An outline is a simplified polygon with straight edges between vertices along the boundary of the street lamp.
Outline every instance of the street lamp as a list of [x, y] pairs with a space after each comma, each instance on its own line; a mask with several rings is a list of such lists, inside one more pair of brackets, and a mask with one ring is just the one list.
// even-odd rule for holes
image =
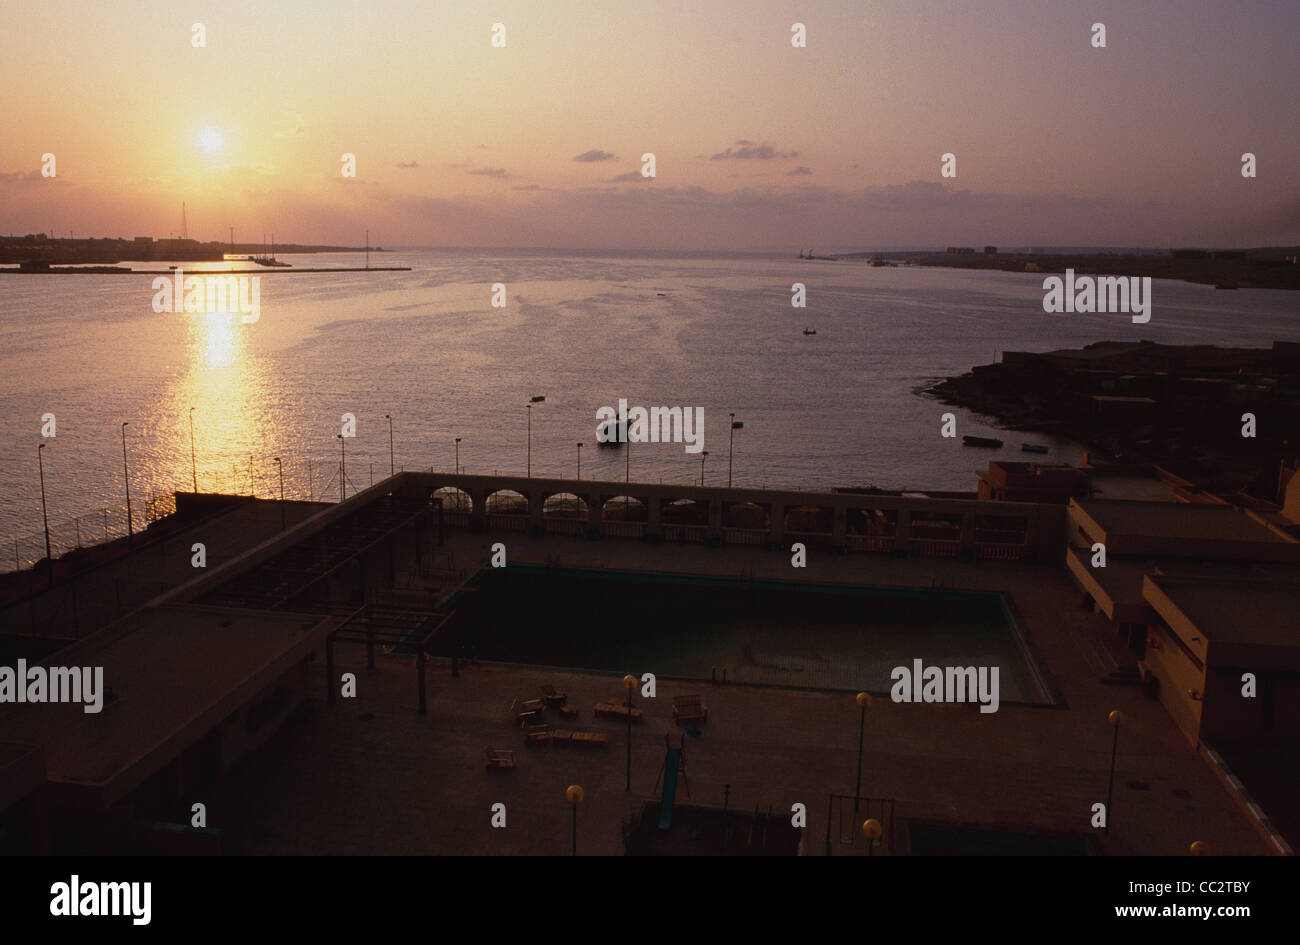
[[1197, 840], [1190, 845], [1190, 853], [1194, 856], [1208, 856], [1212, 854], [1208, 845], [1202, 841]]
[[1108, 836], [1111, 820], [1111, 807], [1113, 796], [1113, 787], [1116, 759], [1118, 735], [1119, 728], [1126, 722], [1124, 715], [1117, 709], [1108, 714], [1108, 721], [1114, 732], [1112, 746], [1112, 754], [1106, 806], [1106, 824], [1104, 829]]
[[584, 798], [584, 793], [581, 786], [575, 784], [569, 786], [566, 790], [565, 795], [566, 799], [571, 805], [573, 810], [572, 825], [572, 855], [576, 857], [577, 853], [577, 812], [578, 804], [582, 802]]
[[531, 478], [531, 410], [534, 404], [545, 402], [545, 395], [537, 395], [530, 398], [530, 402], [526, 405], [528, 412], [528, 431], [527, 454], [527, 478]]
[[700, 484], [702, 488], [705, 483], [705, 475], [704, 471], [705, 467], [705, 460], [709, 454], [707, 450], [704, 450], [701, 455], [701, 471]]
[[728, 469], [728, 487], [730, 488], [732, 484], [732, 455], [734, 443], [734, 430], [743, 428], [743, 422], [735, 420], [735, 412], [729, 414], [730, 419], [729, 438]]
[[860, 728], [857, 778], [855, 792], [855, 813], [859, 808], [864, 741], [865, 719], [866, 710], [871, 704], [871, 696], [865, 692], [859, 692], [856, 697], [856, 701], [860, 709]]
[[581, 480], [581, 450], [583, 447], [583, 442], [577, 442], [577, 479]]
[[123, 452], [124, 477], [127, 505], [127, 516], [129, 547], [133, 548], [133, 527], [131, 509], [131, 503], [129, 487], [129, 474], [127, 464], [127, 459], [125, 433], [126, 428], [129, 422], [122, 422], [121, 429]]
[[48, 520], [45, 488], [43, 474], [43, 461], [41, 451], [48, 445], [42, 442], [38, 444], [38, 465], [40, 481], [46, 552], [46, 556], [49, 569], [49, 585], [53, 586], [53, 564], [51, 548], [51, 543]]
[[881, 837], [883, 830], [881, 823], [876, 818], [870, 818], [863, 822], [862, 831], [868, 842], [868, 856], [873, 855], [874, 847], [877, 840]]
[[189, 423], [191, 444], [192, 462], [192, 468], [194, 491], [198, 494], [196, 457], [193, 418], [193, 413], [196, 408], [192, 406], [189, 410]]
[[395, 467], [393, 445], [393, 421], [391, 415], [387, 414], [385, 416], [389, 423], [390, 443], [390, 477], [395, 474]]
[[459, 447], [462, 437], [455, 437], [455, 470], [458, 476], [460, 472], [459, 455]]
[[346, 494], [346, 438], [341, 434], [336, 434], [336, 437], [340, 439], [341, 447], [341, 465], [340, 476], [341, 502], [345, 500]]
[[279, 475], [280, 497], [281, 525], [283, 531], [285, 527], [284, 483], [283, 476], [283, 466], [281, 458], [277, 456], [273, 460], [277, 463]]
[[632, 693], [638, 682], [637, 677], [629, 674], [623, 677], [623, 683], [627, 692], [627, 769], [625, 790], [630, 792], [631, 756], [632, 698]]

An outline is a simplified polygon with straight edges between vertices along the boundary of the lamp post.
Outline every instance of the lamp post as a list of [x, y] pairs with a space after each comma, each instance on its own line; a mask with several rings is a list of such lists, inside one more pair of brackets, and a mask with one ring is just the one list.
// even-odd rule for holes
[[385, 416], [389, 423], [390, 443], [390, 477], [395, 474], [395, 467], [393, 441], [393, 420], [390, 414], [386, 414]]
[[867, 839], [868, 845], [868, 856], [873, 855], [874, 847], [877, 840], [883, 833], [883, 829], [881, 824], [876, 818], [870, 818], [863, 822], [862, 830], [864, 835]]
[[707, 450], [704, 450], [701, 455], [701, 467], [700, 486], [703, 487], [705, 483], [705, 460], [709, 454]]
[[192, 406], [189, 410], [189, 423], [191, 444], [193, 484], [195, 493], [198, 494], [196, 456], [193, 420], [193, 413], [196, 408]]
[[632, 701], [632, 693], [638, 682], [637, 677], [627, 673], [623, 678], [623, 683], [627, 692], [627, 751], [626, 782], [625, 791], [630, 792], [631, 757]]
[[346, 440], [342, 434], [336, 434], [336, 438], [340, 439], [341, 447], [341, 470], [340, 478], [341, 502], [345, 500], [346, 494]]
[[459, 447], [462, 437], [455, 437], [455, 470], [458, 476], [460, 472], [459, 455]]
[[1124, 715], [1117, 709], [1108, 714], [1108, 721], [1113, 729], [1112, 754], [1106, 806], [1106, 825], [1104, 829], [1108, 836], [1111, 820], [1111, 807], [1113, 796], [1113, 787], [1116, 759], [1118, 735], [1119, 728], [1126, 722]]
[[859, 809], [864, 741], [865, 719], [866, 709], [871, 705], [871, 699], [869, 694], [865, 692], [859, 692], [856, 697], [856, 701], [860, 709], [860, 726], [857, 777], [855, 791], [855, 813]]
[[581, 450], [583, 447], [583, 442], [577, 442], [577, 479], [581, 480]]
[[53, 586], [53, 564], [51, 548], [51, 543], [48, 520], [45, 487], [43, 475], [43, 460], [41, 451], [48, 445], [42, 442], [38, 446], [38, 465], [40, 480], [46, 554], [49, 570], [49, 585]]
[[739, 422], [735, 420], [735, 412], [729, 414], [730, 419], [729, 438], [728, 469], [728, 487], [732, 487], [732, 463], [734, 440], [734, 430], [743, 428], [743, 422]]
[[531, 478], [531, 410], [534, 404], [544, 402], [546, 396], [542, 395], [532, 396], [526, 407], [528, 411], [528, 431], [527, 454], [527, 478]]
[[1194, 856], [1208, 856], [1212, 854], [1208, 845], [1202, 841], [1197, 840], [1190, 845], [1190, 853]]
[[578, 804], [582, 802], [584, 798], [584, 793], [581, 786], [575, 784], [569, 786], [566, 790], [565, 795], [566, 799], [571, 805], [573, 811], [572, 820], [572, 855], [576, 857], [577, 853], [577, 812]]
[[277, 456], [273, 460], [277, 463], [279, 476], [280, 498], [281, 524], [282, 530], [285, 528], [286, 522], [285, 516], [283, 466], [281, 458]]
[[131, 503], [129, 487], [129, 473], [127, 463], [127, 458], [125, 432], [129, 422], [122, 422], [121, 429], [123, 453], [124, 478], [127, 506], [127, 516], [129, 547], [133, 549], [133, 527], [131, 509]]

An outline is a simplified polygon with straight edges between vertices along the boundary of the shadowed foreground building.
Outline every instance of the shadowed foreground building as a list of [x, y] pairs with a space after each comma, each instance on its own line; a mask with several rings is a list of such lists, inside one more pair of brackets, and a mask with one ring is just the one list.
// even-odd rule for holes
[[[111, 697], [97, 716], [74, 706], [0, 706], [0, 843], [9, 850], [360, 853], [567, 853], [566, 784], [583, 783], [582, 853], [623, 853], [623, 836], [657, 794], [666, 741], [683, 746], [689, 777], [679, 823], [722, 807], [753, 812], [754, 825], [802, 803], [809, 813], [803, 853], [866, 853], [857, 821], [867, 809], [885, 822], [879, 853], [1012, 849], [1043, 852], [1180, 853], [1198, 838], [1218, 852], [1259, 854], [1278, 850], [1140, 685], [1114, 684], [1130, 654], [1100, 615], [1061, 607], [1072, 585], [1058, 565], [1068, 517], [1062, 505], [403, 472], [334, 506], [295, 503], [283, 532], [277, 502], [179, 496], [177, 520], [126, 554], [0, 611], [6, 653], [40, 652], [48, 665], [103, 665]], [[893, 704], [888, 697], [889, 665], [970, 659], [977, 633], [997, 642], [1009, 687], [996, 714], [965, 704]], [[567, 692], [575, 719], [546, 714], [548, 729], [603, 735], [606, 748], [542, 745], [514, 724], [511, 703], [538, 697], [544, 685]], [[1114, 829], [1104, 838], [1089, 826], [1090, 806], [1105, 795], [1111, 732], [1104, 719], [1116, 707], [1132, 719], [1121, 742]], [[657, 673], [657, 697], [636, 697], [643, 716], [635, 726], [592, 715], [591, 704], [622, 700], [622, 674]], [[853, 813], [859, 687], [874, 691], [858, 814]], [[672, 723], [672, 699], [701, 693], [710, 715], [694, 734]], [[69, 624], [68, 620], [137, 579], [123, 614]], [[484, 774], [483, 746], [515, 752], [516, 767], [503, 775]], [[509, 555], [503, 583], [477, 579], [500, 543]], [[510, 830], [493, 831], [483, 813], [499, 800], [510, 806]], [[209, 568], [194, 578], [188, 549], [198, 539], [209, 543]], [[656, 628], [681, 626], [691, 644], [658, 646]], [[543, 609], [508, 596], [555, 586]], [[620, 615], [620, 585], [637, 591], [636, 611]], [[791, 568], [791, 543], [807, 545], [808, 567]], [[509, 621], [490, 638], [475, 613]], [[190, 827], [194, 803], [205, 805], [207, 829]], [[1168, 786], [1157, 795], [1124, 784]], [[633, 790], [625, 791], [624, 741]], [[355, 698], [339, 684], [351, 673]]]

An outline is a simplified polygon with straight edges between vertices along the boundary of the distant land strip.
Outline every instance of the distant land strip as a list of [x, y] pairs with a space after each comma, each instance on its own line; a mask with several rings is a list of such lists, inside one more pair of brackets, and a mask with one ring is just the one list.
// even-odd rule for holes
[[1163, 254], [1112, 253], [1060, 254], [986, 252], [975, 248], [955, 248], [946, 252], [920, 251], [838, 254], [835, 258], [842, 260], [871, 260], [908, 263], [912, 265], [1057, 274], [1073, 269], [1076, 274], [1149, 277], [1212, 285], [1222, 289], [1257, 288], [1300, 290], [1300, 247], [1269, 247], [1243, 250], [1173, 250]]

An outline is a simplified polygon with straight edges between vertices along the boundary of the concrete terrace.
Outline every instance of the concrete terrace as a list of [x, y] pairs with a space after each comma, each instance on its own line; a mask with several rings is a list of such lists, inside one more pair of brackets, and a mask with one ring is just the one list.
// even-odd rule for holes
[[[356, 672], [359, 697], [321, 710], [215, 793], [211, 806], [252, 853], [564, 854], [569, 846], [565, 785], [580, 782], [587, 792], [580, 814], [580, 850], [589, 853], [622, 853], [620, 826], [633, 808], [652, 795], [666, 732], [681, 733], [670, 721], [673, 695], [698, 691], [711, 710], [708, 724], [685, 744], [692, 802], [719, 806], [728, 783], [732, 810], [787, 810], [796, 801], [809, 806], [808, 852], [822, 853], [829, 793], [853, 793], [858, 711], [849, 694], [661, 680], [657, 701], [637, 699], [647, 717], [634, 725], [633, 792], [624, 793], [624, 724], [592, 719], [593, 703], [621, 696], [620, 674], [570, 672], [534, 667], [462, 663], [456, 679], [445, 661], [427, 667], [428, 715], [418, 714], [412, 659], [380, 656], [374, 670], [366, 670], [365, 648], [337, 645], [334, 673]], [[970, 706], [895, 704], [879, 698], [868, 712], [863, 796], [895, 798], [897, 817], [1091, 834], [1090, 805], [1105, 801], [1111, 735], [1106, 713], [1118, 707], [1130, 720], [1121, 732], [1111, 834], [1099, 840], [1104, 853], [1181, 855], [1198, 838], [1218, 854], [1267, 854], [1269, 847], [1159, 704], [1144, 697], [1139, 687], [1102, 684], [1102, 678], [1129, 659], [1101, 616], [1061, 603], [1080, 600], [1078, 591], [1060, 566], [814, 552], [802, 572], [791, 568], [789, 552], [730, 547], [533, 535], [484, 523], [484, 532], [449, 527], [439, 553], [460, 567], [487, 564], [492, 543], [504, 542], [511, 562], [570, 568], [598, 568], [908, 587], [995, 590], [1006, 594], [1037, 665], [1062, 700], [1062, 707], [1005, 706], [990, 716]], [[582, 716], [566, 726], [608, 733], [608, 748], [583, 750], [575, 746], [527, 747], [508, 710], [513, 700], [536, 697], [545, 683], [567, 691]], [[483, 748], [515, 748], [519, 768], [502, 776], [484, 772]], [[507, 803], [508, 829], [490, 829], [490, 805]], [[313, 685], [326, 686], [319, 660]]]
[[[381, 600], [395, 607], [436, 612], [472, 569], [487, 566], [493, 543], [505, 543], [510, 563], [893, 587], [996, 591], [1005, 595], [1037, 668], [1055, 694], [1057, 707], [1004, 704], [996, 714], [981, 714], [971, 705], [896, 704], [879, 697], [867, 713], [863, 796], [896, 799], [898, 819], [917, 819], [1093, 835], [1107, 854], [1183, 854], [1199, 839], [1217, 854], [1266, 854], [1272, 850], [1162, 707], [1133, 685], [1112, 685], [1109, 674], [1133, 660], [1104, 617], [1080, 606], [1080, 592], [1061, 565], [1065, 509], [1009, 503], [843, 494], [792, 493], [404, 473], [281, 530], [276, 502], [249, 502], [209, 524], [234, 538], [233, 515], [241, 516], [244, 543], [210, 559], [207, 571], [185, 581], [190, 545], [177, 539], [158, 564], [146, 549], [137, 567], [175, 569], [176, 580], [145, 605], [158, 628], [185, 615], [227, 614], [251, 632], [265, 624], [273, 639], [246, 642], [257, 665], [277, 661], [276, 647], [298, 652], [294, 626], [313, 636], [323, 620]], [[808, 805], [807, 853], [823, 853], [829, 793], [854, 793], [858, 711], [851, 694], [659, 679], [658, 699], [635, 698], [647, 717], [633, 726], [633, 791], [624, 792], [624, 723], [593, 719], [593, 704], [622, 696], [621, 674], [461, 662], [455, 678], [447, 660], [426, 665], [427, 713], [419, 713], [414, 659], [380, 654], [368, 670], [365, 646], [334, 641], [329, 682], [324, 658], [306, 664], [317, 711], [277, 734], [191, 800], [203, 801], [230, 851], [264, 853], [567, 854], [570, 812], [562, 792], [570, 782], [584, 785], [578, 844], [582, 853], [622, 853], [621, 823], [650, 796], [664, 752], [674, 694], [700, 693], [711, 711], [700, 736], [685, 738], [691, 803], [719, 806], [729, 784], [731, 809], [781, 812], [797, 801]], [[508, 709], [515, 699], [536, 698], [545, 683], [566, 691], [581, 716], [564, 727], [608, 733], [608, 747], [527, 746]], [[1110, 835], [1090, 828], [1091, 805], [1105, 801], [1112, 731], [1105, 718], [1113, 708], [1123, 711]], [[545, 499], [562, 494], [590, 497], [585, 520], [545, 515]], [[681, 524], [670, 539], [663, 511], [683, 499], [707, 510], [700, 525]], [[435, 511], [430, 493], [457, 484], [473, 498], [472, 511]], [[522, 493], [529, 505], [523, 516], [490, 511], [486, 497], [505, 488]], [[484, 772], [486, 746], [515, 749], [519, 767], [505, 774]], [[644, 522], [610, 517], [610, 498], [627, 494], [645, 502]], [[187, 668], [183, 679], [160, 680], [158, 694], [201, 673], [202, 655], [171, 654], [169, 666]], [[729, 508], [757, 505], [767, 517], [761, 530], [726, 524]], [[357, 674], [357, 698], [325, 700], [345, 671]], [[124, 646], [134, 617], [103, 633], [103, 646]], [[789, 542], [808, 538], [808, 567], [791, 568]], [[185, 713], [158, 705], [171, 736], [188, 725]], [[508, 828], [490, 828], [490, 806], [507, 803]], [[1018, 540], [989, 521], [1020, 519]], [[1042, 565], [1027, 562], [1039, 545], [1057, 549]], [[202, 617], [192, 631], [216, 641], [215, 630]], [[657, 524], [664, 542], [633, 541]], [[822, 517], [787, 518], [795, 508], [823, 510]], [[893, 529], [855, 530], [885, 520]], [[990, 544], [1016, 551], [979, 554]], [[889, 549], [934, 557], [894, 556]]]

